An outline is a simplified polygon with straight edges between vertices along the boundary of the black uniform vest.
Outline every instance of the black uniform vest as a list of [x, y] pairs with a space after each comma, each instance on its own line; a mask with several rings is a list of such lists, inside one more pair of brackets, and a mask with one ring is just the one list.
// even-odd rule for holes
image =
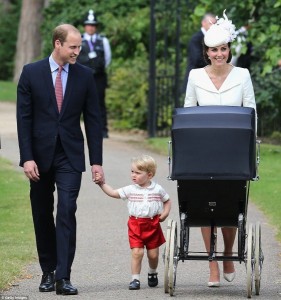
[[[105, 58], [103, 42], [103, 36], [97, 34], [97, 37], [95, 43], [92, 43], [93, 47], [93, 50], [91, 50], [90, 46], [88, 41], [84, 39], [82, 41], [82, 45], [80, 53], [77, 60], [80, 63], [91, 68], [92, 69], [94, 74], [105, 73]], [[96, 56], [93, 58], [89, 58], [89, 52], [94, 51]]]

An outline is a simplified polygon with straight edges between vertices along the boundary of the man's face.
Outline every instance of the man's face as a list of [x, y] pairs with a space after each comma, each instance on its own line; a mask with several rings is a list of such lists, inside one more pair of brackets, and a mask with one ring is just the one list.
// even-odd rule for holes
[[206, 18], [206, 19], [202, 21], [202, 27], [207, 31], [210, 27], [211, 25], [215, 24], [217, 20], [215, 18], [210, 17]]
[[90, 35], [91, 35], [95, 34], [97, 30], [97, 26], [95, 25], [85, 25], [84, 28], [85, 32]]
[[59, 59], [61, 64], [63, 65], [67, 63], [71, 64], [75, 64], [78, 55], [79, 55], [82, 42], [81, 35], [75, 32], [70, 32], [67, 36], [66, 41], [62, 44], [58, 39], [55, 43], [55, 48], [58, 55], [58, 59]]

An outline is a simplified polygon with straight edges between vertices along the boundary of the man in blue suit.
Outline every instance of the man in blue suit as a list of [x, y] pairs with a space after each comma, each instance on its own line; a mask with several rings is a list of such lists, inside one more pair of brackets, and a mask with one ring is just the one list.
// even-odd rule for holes
[[[57, 294], [69, 295], [78, 294], [77, 289], [70, 283], [70, 275], [76, 247], [76, 202], [80, 189], [82, 173], [85, 169], [84, 139], [80, 124], [82, 113], [86, 133], [92, 176], [92, 180], [98, 183], [95, 179], [97, 172], [103, 177], [98, 181], [105, 181], [102, 166], [102, 132], [101, 119], [96, 89], [91, 70], [75, 62], [80, 51], [81, 41], [81, 35], [78, 29], [69, 24], [63, 24], [55, 28], [53, 32], [53, 51], [50, 56], [42, 60], [24, 66], [19, 81], [17, 91], [17, 119], [18, 137], [20, 152], [20, 164], [30, 181], [30, 196], [39, 262], [43, 273], [39, 291], [48, 292], [56, 290]], [[62, 106], [58, 105], [55, 90], [56, 79], [59, 68], [62, 67], [61, 76]], [[55, 186], [57, 190], [57, 206], [56, 223], [53, 216]]]

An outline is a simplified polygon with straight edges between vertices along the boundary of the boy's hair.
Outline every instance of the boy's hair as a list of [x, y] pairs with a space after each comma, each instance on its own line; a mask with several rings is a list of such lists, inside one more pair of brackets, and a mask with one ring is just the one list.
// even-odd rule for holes
[[153, 177], [155, 175], [156, 171], [157, 165], [155, 161], [151, 156], [147, 155], [140, 155], [142, 156], [134, 157], [131, 160], [131, 161], [140, 171], [144, 171], [148, 173], [152, 173]]

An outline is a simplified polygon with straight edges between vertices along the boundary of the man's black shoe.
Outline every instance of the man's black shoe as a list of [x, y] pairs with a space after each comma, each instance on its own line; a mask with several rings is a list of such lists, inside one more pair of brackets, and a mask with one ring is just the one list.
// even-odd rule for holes
[[74, 287], [72, 285], [70, 281], [71, 280], [66, 279], [63, 279], [56, 281], [56, 294], [61, 295], [76, 295], [78, 294], [78, 290]]
[[42, 276], [41, 283], [39, 287], [39, 291], [42, 292], [51, 292], [55, 290], [55, 283], [54, 276], [54, 272], [44, 272]]
[[136, 279], [134, 279], [134, 280], [130, 282], [129, 286], [129, 290], [139, 290], [140, 288], [140, 281]]

